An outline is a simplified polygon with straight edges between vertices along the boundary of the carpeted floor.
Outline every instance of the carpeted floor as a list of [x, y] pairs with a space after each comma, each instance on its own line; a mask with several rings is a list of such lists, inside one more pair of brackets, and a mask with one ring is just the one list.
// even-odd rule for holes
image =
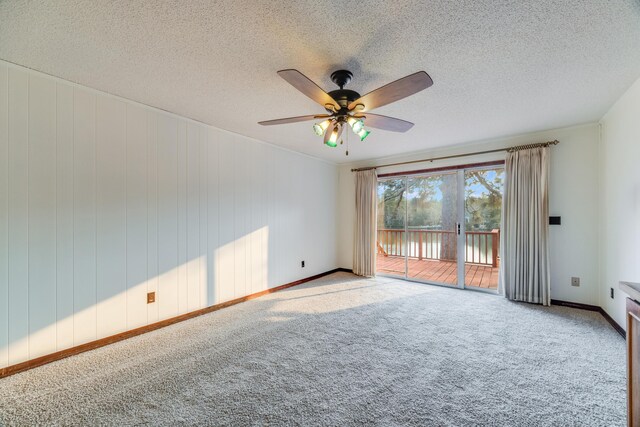
[[386, 278], [365, 280], [346, 273], [337, 274], [20, 374], [0, 380], [0, 422], [9, 425], [343, 425], [518, 426], [625, 426], [625, 342], [598, 313], [560, 307], [549, 308], [509, 302], [498, 296], [418, 284]]

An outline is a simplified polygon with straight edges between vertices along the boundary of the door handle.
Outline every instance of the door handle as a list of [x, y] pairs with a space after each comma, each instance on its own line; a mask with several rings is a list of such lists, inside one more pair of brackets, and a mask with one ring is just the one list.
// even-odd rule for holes
[[457, 235], [460, 235], [461, 233], [461, 225], [460, 223], [456, 223], [457, 225]]

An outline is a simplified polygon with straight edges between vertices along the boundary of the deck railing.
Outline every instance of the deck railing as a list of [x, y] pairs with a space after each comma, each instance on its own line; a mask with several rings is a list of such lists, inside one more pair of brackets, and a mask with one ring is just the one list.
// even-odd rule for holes
[[[378, 229], [378, 251], [386, 256], [405, 256], [405, 249], [410, 258], [454, 261], [456, 257], [456, 236], [455, 231], [441, 230], [410, 230], [406, 231], [395, 229]], [[500, 232], [497, 228], [491, 231], [469, 231], [465, 233], [465, 263], [488, 265], [497, 267], [498, 261]], [[408, 245], [404, 245], [408, 237]]]

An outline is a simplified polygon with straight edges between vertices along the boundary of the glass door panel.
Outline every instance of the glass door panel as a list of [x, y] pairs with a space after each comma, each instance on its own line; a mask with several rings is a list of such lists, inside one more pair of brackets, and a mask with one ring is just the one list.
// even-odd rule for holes
[[406, 209], [406, 179], [405, 177], [379, 180], [377, 195], [377, 258], [376, 269], [378, 273], [405, 277], [406, 268], [405, 249], [406, 242], [405, 231]]
[[453, 286], [458, 286], [457, 233], [458, 208], [457, 172], [407, 178], [406, 198], [407, 210], [407, 277], [413, 279], [428, 282]]
[[496, 291], [498, 287], [499, 267], [499, 252], [501, 213], [504, 172], [504, 168], [465, 170], [464, 174], [465, 184], [465, 248], [464, 252], [465, 260], [465, 287], [482, 288]]

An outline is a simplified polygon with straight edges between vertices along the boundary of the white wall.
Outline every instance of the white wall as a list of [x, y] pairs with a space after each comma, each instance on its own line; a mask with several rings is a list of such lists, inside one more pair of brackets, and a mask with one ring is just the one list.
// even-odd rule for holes
[[[638, 164], [640, 157], [640, 79], [616, 102], [602, 120], [602, 139], [600, 156], [601, 174], [601, 250], [600, 254], [601, 270], [600, 304], [610, 316], [622, 326], [626, 328], [625, 311], [625, 299], [627, 295], [618, 290], [618, 281], [640, 282], [640, 168]], [[611, 286], [615, 289], [615, 299], [611, 299], [609, 295]]]
[[[598, 159], [598, 124], [591, 124], [512, 137], [472, 143], [451, 149], [417, 153], [406, 156], [382, 159], [341, 166], [339, 170], [339, 240], [339, 266], [345, 268], [352, 268], [354, 199], [355, 185], [351, 168], [479, 151], [558, 139], [561, 143], [551, 149], [550, 191], [550, 215], [561, 215], [563, 225], [550, 227], [551, 287], [551, 297], [556, 299], [594, 305], [599, 303], [597, 232], [598, 216]], [[381, 169], [378, 173], [385, 173], [504, 159], [504, 153], [500, 153], [408, 165]], [[573, 275], [581, 278], [581, 287], [571, 287], [570, 280]]]
[[[336, 268], [336, 254], [335, 222], [337, 171], [333, 165], [86, 88], [0, 61], [0, 368], [83, 343]], [[156, 291], [156, 303], [146, 305], [146, 292]], [[300, 268], [300, 260], [306, 260], [306, 268]]]

